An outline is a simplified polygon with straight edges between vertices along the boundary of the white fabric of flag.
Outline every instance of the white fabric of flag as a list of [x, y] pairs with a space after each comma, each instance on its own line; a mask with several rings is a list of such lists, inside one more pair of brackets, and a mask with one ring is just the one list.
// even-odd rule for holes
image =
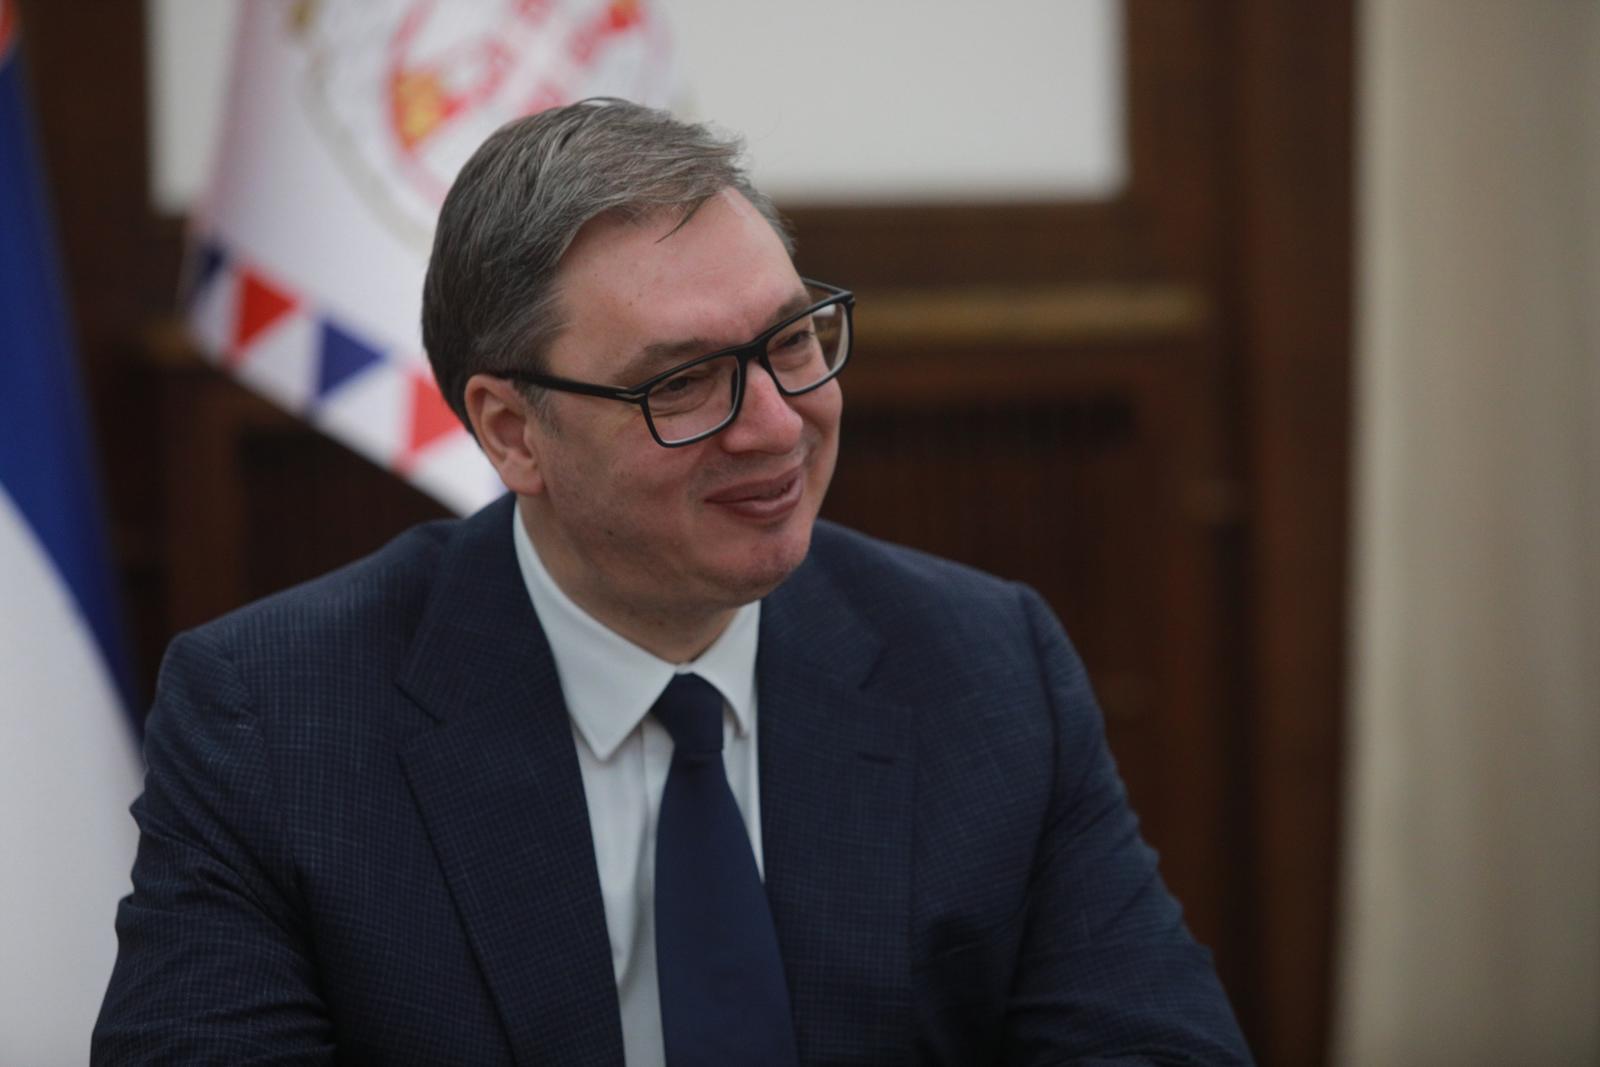
[[492, 131], [513, 117], [594, 95], [619, 96], [650, 104], [665, 104], [672, 85], [665, 26], [645, 0], [484, 0], [470, 4], [420, 0], [247, 0], [240, 13], [230, 95], [213, 178], [193, 218], [188, 296], [190, 330], [207, 356], [266, 397], [463, 513], [502, 492], [494, 473], [442, 400], [421, 351], [420, 294], [437, 211], [459, 166]]
[[0, 910], [9, 917], [0, 936], [0, 1063], [85, 1063], [90, 1033], [114, 961], [116, 900], [128, 892], [137, 832], [127, 808], [139, 791], [142, 772], [131, 727], [97, 645], [70, 590], [8, 495], [0, 488], [0, 682], [4, 707], [0, 720], [0, 853], [7, 858], [0, 884]]

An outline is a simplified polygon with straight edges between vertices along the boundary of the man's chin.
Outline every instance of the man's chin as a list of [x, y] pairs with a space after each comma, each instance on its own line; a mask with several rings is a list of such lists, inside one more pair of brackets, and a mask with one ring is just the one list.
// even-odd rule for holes
[[803, 562], [809, 550], [811, 523], [807, 522], [803, 530], [793, 531], [776, 543], [759, 546], [736, 572], [727, 575], [727, 585], [732, 596], [741, 605], [763, 598], [781, 585]]

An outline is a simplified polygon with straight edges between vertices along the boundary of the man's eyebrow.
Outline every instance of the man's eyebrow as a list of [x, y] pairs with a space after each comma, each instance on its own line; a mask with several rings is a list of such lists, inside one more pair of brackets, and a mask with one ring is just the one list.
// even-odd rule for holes
[[[744, 342], [736, 342], [732, 345], [719, 341], [702, 338], [653, 343], [646, 346], [625, 362], [618, 372], [617, 379], [630, 387], [656, 374], [700, 356], [731, 347]], [[804, 290], [798, 290], [783, 301], [767, 319], [769, 326], [801, 311], [815, 302], [813, 297]]]
[[673, 342], [664, 342], [648, 345], [624, 363], [617, 376], [619, 381], [627, 383], [626, 387], [631, 387], [655, 374], [714, 350], [717, 346], [710, 341], [695, 338]]

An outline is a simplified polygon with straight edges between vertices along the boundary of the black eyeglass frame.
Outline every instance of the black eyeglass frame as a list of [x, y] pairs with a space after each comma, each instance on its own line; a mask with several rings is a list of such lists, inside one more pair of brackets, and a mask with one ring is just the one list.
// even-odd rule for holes
[[[786, 397], [800, 396], [816, 390], [834, 379], [848, 362], [853, 346], [853, 310], [856, 296], [851, 291], [802, 277], [802, 283], [812, 289], [828, 294], [825, 298], [785, 318], [746, 343], [703, 355], [661, 372], [633, 387], [622, 388], [589, 383], [536, 372], [513, 370], [491, 372], [496, 376], [557, 391], [600, 397], [634, 404], [640, 408], [652, 437], [661, 447], [676, 448], [697, 443], [722, 431], [736, 419], [741, 410], [749, 362], [758, 361], [772, 379], [780, 394]], [[659, 434], [651, 415], [648, 400], [650, 392], [661, 383], [698, 365], [729, 356], [737, 357], [734, 393], [728, 416], [718, 424], [689, 438], [668, 442]], [[793, 390], [786, 388], [769, 362], [767, 346], [772, 339], [794, 323], [835, 304], [841, 307], [845, 316], [845, 349], [837, 363], [818, 381], [801, 389]]]

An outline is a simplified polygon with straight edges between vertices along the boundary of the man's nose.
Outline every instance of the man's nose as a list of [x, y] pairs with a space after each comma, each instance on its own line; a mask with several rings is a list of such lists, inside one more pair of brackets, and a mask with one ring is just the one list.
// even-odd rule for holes
[[762, 451], [786, 454], [798, 445], [804, 419], [779, 390], [773, 376], [756, 361], [747, 366], [740, 411], [734, 421], [720, 436], [724, 448], [730, 451]]

